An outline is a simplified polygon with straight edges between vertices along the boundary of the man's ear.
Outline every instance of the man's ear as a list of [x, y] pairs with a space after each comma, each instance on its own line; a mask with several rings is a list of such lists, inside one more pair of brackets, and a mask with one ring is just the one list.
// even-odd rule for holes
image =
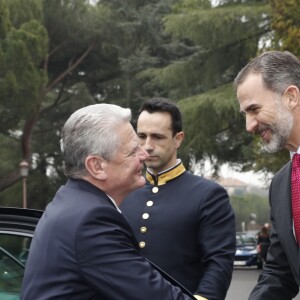
[[286, 104], [289, 109], [292, 110], [298, 105], [300, 105], [300, 95], [298, 87], [293, 85], [290, 85], [285, 91], [284, 93], [285, 101]]
[[91, 176], [99, 180], [104, 180], [107, 178], [106, 169], [107, 161], [101, 157], [99, 156], [94, 155], [90, 155], [86, 158], [85, 163], [85, 165], [86, 169], [90, 175]]
[[175, 139], [175, 148], [178, 149], [181, 145], [181, 144], [184, 139], [184, 132], [182, 131], [177, 133], [176, 133], [174, 137]]

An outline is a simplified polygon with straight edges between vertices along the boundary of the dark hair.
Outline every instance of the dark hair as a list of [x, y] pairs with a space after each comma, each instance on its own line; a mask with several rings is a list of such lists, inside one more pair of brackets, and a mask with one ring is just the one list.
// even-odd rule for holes
[[154, 98], [146, 100], [141, 107], [138, 114], [143, 113], [141, 112], [146, 111], [150, 113], [161, 112], [166, 112], [170, 114], [171, 118], [171, 123], [173, 136], [177, 133], [181, 131], [182, 131], [182, 118], [181, 113], [179, 109], [176, 104], [169, 99], [160, 97], [156, 98]]
[[270, 90], [274, 92], [282, 95], [286, 89], [290, 85], [296, 85], [300, 90], [300, 63], [299, 59], [288, 51], [267, 51], [253, 59], [239, 72], [234, 81], [234, 84], [236, 88], [245, 81], [249, 74], [261, 74], [265, 86]]
[[262, 226], [260, 234], [262, 234], [260, 235], [265, 237], [269, 235], [269, 231], [267, 227], [266, 226]]

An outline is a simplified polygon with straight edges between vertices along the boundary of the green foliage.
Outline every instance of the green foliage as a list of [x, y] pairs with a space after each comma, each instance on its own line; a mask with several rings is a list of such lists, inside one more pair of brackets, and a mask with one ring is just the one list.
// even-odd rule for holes
[[[290, 159], [290, 153], [284, 149], [275, 154], [270, 155], [269, 153], [263, 152], [256, 145], [256, 149], [254, 149], [255, 153], [255, 165], [253, 166], [253, 170], [256, 171], [264, 171], [265, 173], [270, 172], [274, 174], [280, 170]], [[259, 145], [259, 143], [256, 144]]]
[[299, 1], [295, 0], [281, 0], [283, 1], [270, 0], [271, 4], [273, 16], [272, 27], [275, 33], [275, 45], [283, 50], [287, 50], [291, 52], [296, 56], [300, 57], [300, 23], [299, 19], [300, 11]]
[[121, 4], [120, 1], [101, 1], [101, 3], [107, 3], [114, 13], [114, 19], [118, 20], [115, 27], [113, 28], [114, 32], [112, 36], [116, 45], [118, 45], [118, 56], [120, 64], [119, 76], [102, 84], [103, 89], [107, 92], [107, 96], [106, 101], [113, 101], [122, 105], [131, 107], [135, 112], [145, 98], [159, 95], [162, 96], [171, 96], [169, 88], [160, 84], [161, 80], [155, 81], [151, 74], [152, 70], [160, 70], [171, 63], [194, 53], [197, 47], [190, 46], [181, 41], [173, 39], [163, 31], [164, 25], [163, 20], [164, 16], [171, 12], [171, 6], [179, 2], [178, 0], [153, 0], [151, 1], [128, 1]]
[[173, 6], [173, 9], [172, 9], [174, 13], [182, 13], [180, 12], [195, 10], [201, 8], [199, 9], [204, 9], [211, 8], [211, 1], [209, 0], [183, 0]]
[[212, 8], [208, 1], [180, 1], [174, 8], [172, 12], [163, 18], [165, 27], [165, 34], [170, 35], [173, 41], [179, 41], [183, 43], [192, 50], [185, 56], [183, 55], [165, 66], [146, 69], [139, 74], [140, 78], [147, 79], [152, 89], [157, 88], [168, 91], [168, 96], [176, 100], [199, 94], [231, 82], [239, 70], [248, 62], [249, 58], [256, 54], [259, 40], [264, 34], [270, 30], [269, 23], [269, 15], [270, 9], [266, 1], [262, 1], [254, 6], [250, 1], [240, 5], [233, 3], [227, 3], [222, 6]]
[[42, 11], [42, 2], [39, 0], [12, 0], [6, 1], [4, 0], [6, 3], [8, 7], [9, 11], [9, 15], [10, 21], [13, 27], [18, 28], [23, 24], [24, 24], [32, 20], [36, 20], [40, 23], [42, 23], [43, 18]]
[[45, 57], [48, 50], [48, 36], [44, 27], [37, 20], [30, 20], [17, 28], [12, 28], [7, 34], [5, 38], [0, 43], [1, 50], [0, 69], [0, 103], [2, 104], [0, 107], [1, 132], [5, 133], [9, 129], [17, 129], [22, 119], [26, 119], [31, 113], [32, 109], [36, 107], [40, 101], [41, 91], [45, 87], [47, 80], [46, 74], [40, 67], [41, 60]]
[[1, 39], [5, 38], [6, 35], [9, 30], [11, 23], [10, 25], [9, 15], [9, 11], [6, 2], [8, 1], [4, 0], [0, 0], [0, 39]]
[[181, 101], [178, 104], [183, 114], [186, 137], [183, 146], [183, 152], [193, 157], [196, 161], [209, 158], [217, 170], [222, 163], [229, 162], [236, 164], [247, 165], [253, 165], [253, 157], [251, 153], [245, 156], [244, 149], [248, 148], [253, 142], [252, 136], [249, 136], [244, 129], [244, 120], [242, 116], [239, 112], [239, 108], [237, 102], [232, 86], [229, 84], [200, 95], [191, 97]]
[[14, 134], [8, 135], [4, 135], [0, 133], [0, 140], [1, 156], [1, 160], [0, 177], [6, 174], [7, 172], [11, 170], [13, 164], [13, 167], [17, 167], [19, 161], [16, 161], [15, 158], [20, 156], [21, 154], [21, 150], [19, 146], [19, 138], [17, 134], [13, 135]]
[[[207, 0], [102, 0], [92, 6], [88, 0], [0, 0], [0, 130], [1, 138], [0, 179], [1, 203], [20, 203], [21, 192], [18, 174], [18, 163], [25, 157], [32, 163], [28, 180], [29, 207], [43, 208], [52, 197], [58, 186], [65, 181], [59, 146], [60, 128], [71, 113], [82, 106], [97, 102], [113, 103], [132, 108], [134, 117], [143, 99], [155, 96], [169, 97], [178, 102], [183, 113], [186, 136], [180, 155], [187, 164], [192, 161], [199, 162], [209, 159], [217, 170], [222, 163], [227, 162], [243, 170], [277, 171], [287, 158], [285, 152], [273, 157], [262, 155], [258, 139], [246, 133], [244, 121], [241, 115], [231, 83], [238, 71], [259, 51], [258, 42], [270, 32], [270, 7], [267, 0], [222, 0], [216, 8]], [[296, 37], [295, 29], [298, 25], [293, 1], [286, 1], [293, 12], [287, 11], [279, 3], [271, 2], [282, 15], [281, 21], [282, 31], [278, 30], [277, 43], [279, 44], [285, 28], [292, 24], [291, 36]], [[286, 16], [293, 21], [285, 24]], [[283, 39], [283, 45], [292, 45]]]
[[[6, 33], [5, 37], [0, 41], [0, 102], [1, 132], [6, 135], [8, 140], [2, 153], [0, 165], [3, 171], [0, 175], [0, 184], [2, 191], [0, 199], [2, 203], [10, 203], [12, 199], [19, 198], [19, 185], [11, 185], [19, 179], [18, 165], [22, 158], [27, 158], [31, 166], [28, 181], [28, 207], [44, 208], [45, 204], [52, 198], [55, 190], [65, 179], [62, 170], [62, 162], [60, 157], [59, 140], [60, 129], [63, 123], [73, 111], [81, 107], [95, 102], [91, 92], [93, 85], [91, 78], [95, 81], [99, 81], [99, 76], [105, 77], [116, 64], [116, 55], [109, 43], [109, 27], [113, 21], [108, 22], [110, 10], [101, 6], [93, 7], [86, 1], [81, 0], [67, 1], [19, 1], [13, 0], [6, 6], [8, 23], [13, 24]], [[2, 159], [6, 159], [5, 164], [8, 168], [2, 168]], [[14, 146], [18, 151], [9, 151], [9, 147]], [[42, 200], [39, 196], [46, 193]], [[16, 11], [17, 7], [24, 11]], [[108, 50], [108, 55], [104, 54]]]
[[243, 4], [245, 5], [237, 5], [212, 8], [207, 6], [203, 7], [201, 6], [197, 9], [193, 6], [180, 10], [177, 9], [175, 14], [171, 14], [165, 17], [166, 32], [173, 35], [174, 37], [182, 39], [188, 39], [194, 43], [194, 44], [201, 45], [205, 48], [215, 49], [240, 42], [242, 34], [244, 39], [249, 39], [256, 38], [267, 29], [263, 26], [259, 29], [257, 24], [261, 24], [268, 19], [268, 14], [269, 6], [265, 4], [255, 6]]

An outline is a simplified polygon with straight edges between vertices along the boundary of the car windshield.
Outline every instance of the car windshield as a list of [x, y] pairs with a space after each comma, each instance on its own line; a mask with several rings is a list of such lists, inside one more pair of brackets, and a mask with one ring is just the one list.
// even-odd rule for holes
[[255, 245], [256, 243], [256, 241], [255, 236], [248, 234], [237, 234], [236, 237], [236, 245], [238, 246], [251, 245]]

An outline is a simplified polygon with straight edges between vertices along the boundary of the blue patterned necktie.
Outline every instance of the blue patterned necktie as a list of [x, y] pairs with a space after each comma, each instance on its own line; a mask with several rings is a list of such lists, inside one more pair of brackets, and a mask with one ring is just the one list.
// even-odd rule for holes
[[293, 157], [292, 162], [291, 183], [291, 187], [292, 193], [291, 191], [292, 201], [292, 211], [294, 223], [294, 227], [296, 239], [298, 244], [299, 244], [300, 240], [300, 154], [294, 154]]

